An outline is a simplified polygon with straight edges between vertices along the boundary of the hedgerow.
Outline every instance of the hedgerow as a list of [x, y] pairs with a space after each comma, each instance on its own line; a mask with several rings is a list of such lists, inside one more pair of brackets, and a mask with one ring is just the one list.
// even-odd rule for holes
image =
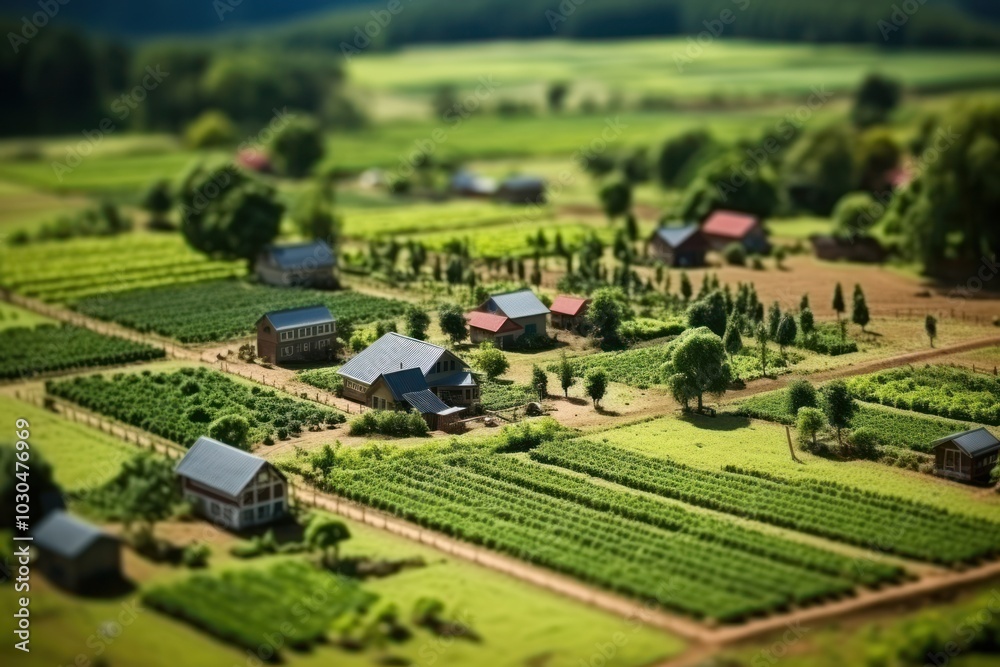
[[941, 366], [926, 366], [922, 368], [904, 367], [853, 378], [848, 381], [849, 388], [858, 399], [922, 413], [992, 425], [1000, 425], [1000, 378], [975, 373], [966, 369]]
[[349, 426], [349, 434], [353, 436], [364, 435], [382, 435], [392, 437], [415, 437], [426, 436], [428, 432], [427, 423], [419, 413], [387, 410], [368, 410], [352, 420]]
[[0, 379], [14, 379], [40, 373], [98, 366], [124, 364], [161, 358], [166, 355], [162, 349], [123, 339], [102, 335], [84, 328], [67, 325], [41, 325], [33, 328], [11, 328], [3, 331], [4, 345], [0, 347]]
[[96, 375], [46, 383], [48, 393], [185, 446], [190, 447], [198, 437], [209, 434], [211, 425], [223, 417], [233, 415], [245, 418], [249, 428], [244, 442], [230, 442], [226, 444], [246, 448], [275, 435], [281, 438], [296, 434], [306, 428], [317, 429], [323, 426], [331, 427], [346, 420], [342, 413], [279, 394], [273, 390], [238, 382], [221, 373], [203, 368], [185, 368], [171, 373], [154, 373], [147, 370], [140, 373], [119, 373], [112, 376]]

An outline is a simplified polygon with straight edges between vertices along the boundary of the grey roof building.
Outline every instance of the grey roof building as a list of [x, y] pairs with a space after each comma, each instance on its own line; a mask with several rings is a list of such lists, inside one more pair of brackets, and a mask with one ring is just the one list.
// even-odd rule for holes
[[227, 527], [238, 529], [269, 522], [283, 515], [287, 509], [287, 480], [281, 472], [262, 458], [208, 437], [200, 437], [174, 469], [180, 479], [185, 497], [196, 505], [199, 512], [214, 522]]
[[317, 240], [311, 242], [283, 245], [272, 245], [265, 248], [258, 258], [256, 266], [257, 276], [265, 283], [282, 286], [297, 286], [330, 287], [336, 284], [334, 273], [337, 264], [336, 253], [325, 241]]
[[[470, 336], [473, 343], [488, 341], [493, 342], [502, 348], [512, 344], [523, 336], [545, 335], [547, 327], [547, 320], [550, 310], [529, 288], [512, 292], [493, 295], [475, 310], [479, 312], [507, 319], [496, 322], [496, 318], [477, 316], [473, 313], [467, 314], [470, 324]], [[484, 319], [496, 323], [497, 327], [488, 327]], [[509, 322], [517, 326], [508, 326]]]
[[708, 243], [697, 224], [689, 224], [678, 226], [666, 226], [658, 228], [654, 233], [649, 243], [650, 255], [670, 266], [683, 267], [703, 265], [708, 248]]
[[270, 312], [264, 315], [262, 319], [266, 319], [276, 331], [280, 332], [301, 327], [313, 326], [331, 323], [335, 323], [335, 317], [326, 306], [318, 305]]
[[81, 592], [91, 589], [101, 584], [107, 584], [120, 577], [120, 541], [96, 527], [61, 510], [57, 510], [50, 513], [34, 530], [32, 544], [37, 557], [38, 567], [50, 581], [69, 590]]
[[336, 322], [334, 316], [325, 305], [312, 306], [271, 312], [264, 315], [255, 324], [257, 331], [257, 351], [260, 356], [270, 362], [279, 364], [299, 362], [322, 361], [332, 358], [336, 340]]
[[396, 333], [390, 331], [341, 367], [339, 374], [345, 377], [369, 384], [382, 375], [408, 369], [418, 368], [424, 376], [440, 373], [436, 366], [443, 356], [450, 354], [445, 348]]
[[989, 481], [992, 470], [996, 467], [1000, 453], [1000, 442], [987, 428], [978, 428], [942, 437], [930, 444], [935, 454], [935, 474], [964, 481], [985, 483]]

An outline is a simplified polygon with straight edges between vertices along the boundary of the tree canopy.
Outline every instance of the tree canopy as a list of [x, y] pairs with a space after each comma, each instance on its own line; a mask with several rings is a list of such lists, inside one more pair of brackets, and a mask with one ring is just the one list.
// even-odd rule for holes
[[720, 395], [726, 391], [731, 380], [731, 371], [727, 358], [727, 354], [721, 338], [706, 327], [687, 330], [670, 344], [670, 357], [664, 365], [662, 372], [674, 398], [687, 407], [692, 399], [696, 399], [699, 411], [703, 408], [703, 397], [705, 393]]

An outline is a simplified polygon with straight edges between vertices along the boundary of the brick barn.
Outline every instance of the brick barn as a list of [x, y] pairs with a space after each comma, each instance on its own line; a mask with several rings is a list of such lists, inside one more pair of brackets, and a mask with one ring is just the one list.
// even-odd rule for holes
[[275, 364], [329, 360], [333, 356], [336, 333], [335, 318], [326, 306], [312, 306], [301, 308], [270, 312], [261, 317], [256, 324], [257, 332], [257, 354]]

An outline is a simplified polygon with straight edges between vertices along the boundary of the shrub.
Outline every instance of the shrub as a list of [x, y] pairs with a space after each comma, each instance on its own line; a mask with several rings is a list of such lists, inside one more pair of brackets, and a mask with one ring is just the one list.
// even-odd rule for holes
[[818, 406], [818, 400], [816, 388], [809, 381], [802, 379], [791, 381], [788, 386], [787, 391], [788, 413], [793, 416], [798, 414], [800, 408], [805, 407], [809, 407], [814, 408]]
[[204, 112], [188, 125], [184, 134], [186, 144], [192, 148], [209, 148], [227, 146], [236, 141], [237, 131], [231, 120], [223, 112], [216, 110], [209, 110]]
[[727, 245], [723, 250], [723, 257], [728, 264], [735, 266], [745, 266], [747, 261], [747, 255], [745, 247], [740, 243], [734, 242]]
[[199, 568], [203, 568], [207, 566], [210, 551], [209, 546], [199, 543], [189, 545], [183, 549], [182, 562], [186, 567], [194, 569]]
[[349, 434], [353, 436], [360, 435], [381, 435], [389, 437], [415, 437], [426, 436], [428, 432], [428, 427], [422, 416], [416, 412], [410, 412], [379, 410], [369, 410], [353, 420], [349, 426]]
[[872, 460], [877, 458], [878, 454], [878, 435], [874, 430], [864, 427], [856, 428], [850, 433], [848, 440], [852, 455], [857, 458]]

